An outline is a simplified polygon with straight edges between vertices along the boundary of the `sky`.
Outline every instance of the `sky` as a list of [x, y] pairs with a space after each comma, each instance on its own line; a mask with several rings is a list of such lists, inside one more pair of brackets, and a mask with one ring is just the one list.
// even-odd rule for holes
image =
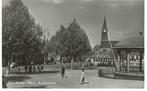
[[[109, 40], [115, 40], [120, 41], [129, 37], [132, 37], [138, 35], [139, 33], [144, 31], [144, 0], [22, 0], [24, 4], [28, 7], [30, 14], [35, 18], [36, 22], [40, 24], [44, 27], [49, 28], [44, 30], [44, 33], [49, 34], [50, 34], [50, 37], [56, 33], [60, 28], [60, 25], [64, 25], [66, 28], [75, 18], [81, 27], [86, 33], [89, 39], [91, 45], [93, 48], [96, 44], [100, 45], [102, 26], [103, 26], [104, 16], [106, 16], [107, 26], [108, 26]], [[4, 6], [9, 3], [9, 0], [2, 0], [2, 5]]]

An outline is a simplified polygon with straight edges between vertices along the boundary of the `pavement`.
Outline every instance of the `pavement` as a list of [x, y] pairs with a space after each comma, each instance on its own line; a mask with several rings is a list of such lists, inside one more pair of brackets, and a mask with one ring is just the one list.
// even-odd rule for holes
[[10, 78], [8, 83], [7, 84], [8, 88], [144, 88], [144, 81], [134, 80], [115, 79], [114, 79], [99, 77], [98, 78], [98, 74], [97, 70], [85, 70], [86, 79], [86, 83], [85, 84], [81, 84], [79, 80], [80, 80], [81, 72], [81, 70], [66, 70], [66, 77], [64, 78], [61, 77], [61, 73], [60, 72], [56, 73], [52, 73], [28, 74], [14, 74], [9, 76], [8, 78]]

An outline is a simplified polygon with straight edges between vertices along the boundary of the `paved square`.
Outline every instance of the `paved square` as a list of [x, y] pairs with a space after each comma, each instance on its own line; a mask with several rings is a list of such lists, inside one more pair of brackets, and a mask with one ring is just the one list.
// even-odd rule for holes
[[10, 82], [12, 83], [9, 82], [8, 85], [9, 88], [17, 88], [15, 87], [21, 88], [19, 87], [26, 88], [32, 88], [30, 87], [37, 88], [143, 88], [144, 86], [144, 81], [132, 80], [113, 79], [98, 77], [97, 74], [97, 70], [87, 70], [85, 71], [86, 77], [86, 81], [90, 83], [88, 84], [80, 84], [79, 79], [80, 81], [81, 71], [79, 70], [66, 70], [67, 77], [66, 78], [62, 78], [60, 72], [56, 73], [51, 73], [33, 74], [13, 75], [15, 80], [15, 77], [18, 79]]

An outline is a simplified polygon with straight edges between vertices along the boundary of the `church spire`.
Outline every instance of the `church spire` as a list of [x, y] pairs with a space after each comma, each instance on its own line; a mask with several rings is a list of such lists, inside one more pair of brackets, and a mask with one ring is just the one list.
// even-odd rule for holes
[[106, 16], [104, 16], [104, 20], [102, 29], [101, 42], [101, 47], [104, 48], [110, 48], [110, 43], [108, 37], [108, 29], [106, 20]]
[[104, 21], [103, 25], [102, 32], [107, 32], [108, 31], [106, 19], [106, 16], [104, 16]]
[[104, 40], [108, 40], [108, 31], [106, 19], [106, 15], [104, 18], [104, 20], [102, 30], [102, 36], [101, 40], [103, 41]]

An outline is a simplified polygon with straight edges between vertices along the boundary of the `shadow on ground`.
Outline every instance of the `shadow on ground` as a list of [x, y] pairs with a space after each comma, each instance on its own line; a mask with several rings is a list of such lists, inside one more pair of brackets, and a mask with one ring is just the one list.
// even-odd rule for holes
[[41, 72], [11, 72], [11, 74], [40, 74], [53, 73], [59, 73], [61, 71], [43, 71]]
[[10, 76], [6, 77], [6, 79], [7, 83], [9, 81], [19, 81], [17, 82], [23, 81], [27, 79], [31, 79], [31, 77], [27, 76]]
[[140, 77], [134, 77], [136, 78], [132, 77], [127, 77], [123, 76], [117, 77], [113, 75], [104, 75], [100, 77], [110, 79], [114, 79], [119, 80], [117, 79], [122, 80], [133, 80], [144, 81], [144, 78]]
[[35, 87], [31, 86], [33, 87], [20, 87], [23, 88], [48, 88], [45, 86], [33, 86]]

